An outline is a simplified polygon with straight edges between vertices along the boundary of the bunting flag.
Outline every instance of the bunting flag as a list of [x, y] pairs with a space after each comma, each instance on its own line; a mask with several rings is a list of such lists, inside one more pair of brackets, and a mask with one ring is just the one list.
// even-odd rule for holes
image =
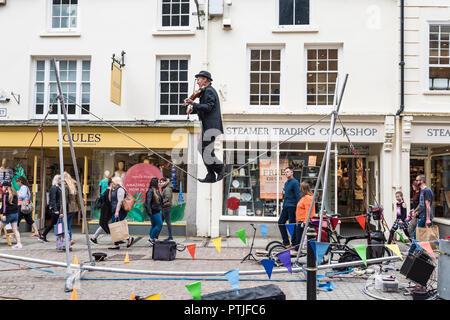
[[76, 287], [73, 287], [73, 290], [71, 295], [70, 300], [78, 300], [77, 292]]
[[268, 259], [264, 259], [260, 261], [264, 267], [269, 278], [270, 280], [272, 272], [275, 262], [274, 260]]
[[416, 243], [421, 247], [430, 255], [435, 259], [436, 259], [436, 257], [431, 246], [430, 242], [425, 242], [424, 241]]
[[192, 259], [194, 259], [196, 247], [196, 245], [194, 244], [190, 245], [187, 245], [186, 247], [191, 255]]
[[236, 292], [236, 294], [239, 294], [238, 286], [239, 280], [239, 268], [236, 269], [228, 272], [224, 274]]
[[130, 298], [130, 300], [136, 300], [135, 297], [134, 293], [132, 291]]
[[217, 239], [213, 239], [212, 241], [216, 248], [219, 253], [221, 252], [221, 240], [223, 239], [219, 238], [215, 238]]
[[403, 257], [402, 256], [399, 248], [398, 245], [394, 244], [386, 244], [385, 246], [389, 249], [395, 254], [401, 258], [403, 261]]
[[294, 223], [292, 224], [286, 224], [286, 227], [289, 232], [291, 236], [292, 237], [293, 237], [295, 226], [296, 224]]
[[268, 230], [268, 225], [259, 225], [260, 230], [262, 235], [264, 239], [266, 239], [266, 235]]
[[367, 267], [366, 256], [367, 245], [355, 245], [354, 248], [363, 261]]
[[289, 271], [291, 273], [292, 273], [291, 262], [291, 256], [289, 248], [288, 250], [282, 252], [278, 254], [277, 255], [278, 258]]
[[405, 241], [402, 235], [399, 231], [395, 231], [395, 232], [400, 238], [403, 244], [404, 242], [405, 244]]
[[161, 300], [161, 295], [160, 293], [158, 294], [151, 295], [146, 297], [145, 300]]
[[245, 229], [243, 229], [236, 232], [236, 233], [241, 240], [242, 240], [245, 245], [246, 243], [246, 233]]
[[319, 288], [322, 288], [328, 291], [331, 291], [337, 287], [330, 281], [329, 281], [325, 283], [320, 283], [319, 281]]
[[332, 223], [335, 229], [337, 227], [339, 222], [339, 218], [332, 218], [331, 221], [332, 219]]
[[195, 300], [201, 300], [201, 282], [200, 281], [187, 285], [186, 286], [186, 287], [194, 299]]
[[412, 242], [412, 244], [416, 245], [418, 250], [421, 251], [424, 249], [419, 245], [418, 244], [419, 242], [417, 240], [413, 239]]
[[327, 251], [330, 244], [328, 243], [316, 242], [316, 240], [311, 240], [310, 242], [311, 248], [312, 248], [315, 255], [316, 260], [317, 264], [320, 264], [321, 263], [326, 252]]
[[365, 229], [366, 217], [364, 216], [357, 216], [355, 217], [358, 222], [364, 231]]

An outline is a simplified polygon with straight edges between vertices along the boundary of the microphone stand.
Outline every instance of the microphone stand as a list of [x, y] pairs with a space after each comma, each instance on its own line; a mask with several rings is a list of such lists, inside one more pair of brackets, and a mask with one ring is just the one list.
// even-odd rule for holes
[[259, 262], [260, 261], [256, 259], [252, 253], [256, 231], [256, 227], [255, 229], [254, 224], [249, 224], [253, 227], [254, 231], [253, 237], [249, 254], [246, 255], [241, 261], [241, 263], [245, 261], [245, 260], [249, 260], [253, 259], [255, 262]]

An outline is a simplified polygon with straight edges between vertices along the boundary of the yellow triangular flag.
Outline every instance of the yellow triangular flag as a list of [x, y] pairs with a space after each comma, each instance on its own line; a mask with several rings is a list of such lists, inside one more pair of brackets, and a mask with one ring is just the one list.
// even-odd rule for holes
[[386, 244], [385, 246], [395, 254], [401, 258], [403, 261], [403, 258], [401, 254], [400, 250], [397, 244]]
[[76, 288], [74, 287], [72, 292], [70, 300], [78, 300]]
[[73, 264], [79, 264], [77, 256], [75, 255]]
[[212, 240], [212, 241], [219, 253], [221, 252], [221, 238], [219, 238]]
[[145, 300], [161, 300], [161, 295], [160, 293], [158, 294], [151, 295], [145, 298]]
[[130, 297], [130, 300], [135, 300], [135, 296], [133, 292]]
[[126, 263], [130, 263], [129, 255], [127, 251], [126, 254], [125, 258], [123, 262]]

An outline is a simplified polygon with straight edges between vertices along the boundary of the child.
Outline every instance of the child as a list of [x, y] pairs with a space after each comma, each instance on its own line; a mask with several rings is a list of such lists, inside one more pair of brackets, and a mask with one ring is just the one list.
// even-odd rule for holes
[[0, 222], [0, 236], [3, 229], [7, 224], [11, 223], [12, 229], [15, 235], [17, 243], [12, 247], [19, 250], [22, 246], [17, 224], [18, 224], [19, 213], [18, 198], [16, 192], [11, 188], [11, 184], [8, 180], [2, 183], [2, 216]]
[[407, 237], [410, 238], [410, 235], [408, 231], [407, 210], [406, 205], [404, 201], [402, 192], [398, 191], [395, 194], [397, 202], [396, 205], [396, 212], [397, 216], [392, 227], [390, 231], [390, 235], [389, 237], [388, 244], [391, 244], [395, 231], [400, 227], [404, 232]]

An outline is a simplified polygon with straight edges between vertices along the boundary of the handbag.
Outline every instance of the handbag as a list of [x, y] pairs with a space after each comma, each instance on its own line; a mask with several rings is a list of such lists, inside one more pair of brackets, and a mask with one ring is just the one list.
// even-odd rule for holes
[[99, 209], [103, 206], [103, 201], [101, 196], [97, 197], [94, 203], [94, 208]]
[[127, 212], [131, 211], [136, 201], [131, 193], [126, 192], [126, 195], [123, 201], [122, 202], [122, 207], [125, 212]]
[[110, 224], [108, 224], [110, 231], [111, 238], [113, 242], [116, 242], [128, 239], [130, 237], [128, 229], [128, 224], [126, 220], [122, 220], [122, 221], [115, 222]]
[[431, 242], [430, 243], [430, 244], [433, 249], [437, 249], [437, 245], [433, 242], [438, 242], [439, 240], [439, 231], [438, 226], [434, 224], [430, 227], [417, 227], [416, 232], [416, 240], [420, 242], [421, 241]]
[[25, 214], [29, 214], [33, 212], [34, 208], [32, 203], [30, 199], [32, 198], [31, 197], [30, 191], [27, 187], [28, 198], [30, 198], [27, 200], [23, 200], [21, 206], [21, 213]]
[[59, 218], [57, 224], [54, 225], [54, 233], [56, 236], [60, 235], [64, 233], [64, 226], [61, 218]]

